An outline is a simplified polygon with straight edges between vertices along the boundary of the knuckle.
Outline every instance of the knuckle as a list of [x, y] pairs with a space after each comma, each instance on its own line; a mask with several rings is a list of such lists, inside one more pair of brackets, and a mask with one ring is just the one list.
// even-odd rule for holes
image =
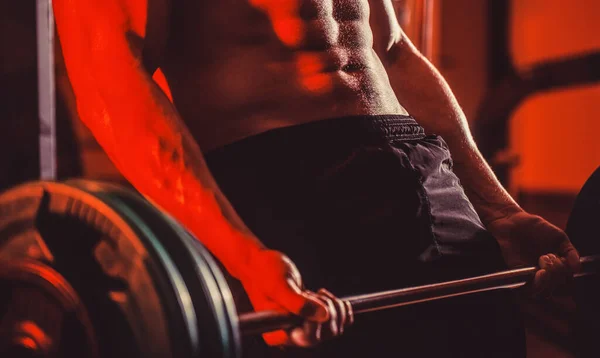
[[318, 293], [328, 296], [332, 296], [332, 295], [329, 291], [324, 288], [320, 288], [318, 291]]
[[344, 301], [344, 303], [346, 308], [346, 312], [348, 319], [348, 324], [353, 324], [354, 322], [354, 314], [352, 306], [350, 302], [348, 301]]
[[540, 257], [539, 262], [539, 266], [542, 268], [549, 268], [553, 266], [554, 262], [554, 260], [548, 255], [544, 255]]

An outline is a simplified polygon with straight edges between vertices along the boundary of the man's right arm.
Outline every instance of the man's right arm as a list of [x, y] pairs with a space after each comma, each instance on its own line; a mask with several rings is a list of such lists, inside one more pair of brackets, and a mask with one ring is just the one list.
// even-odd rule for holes
[[[154, 34], [167, 30], [156, 28], [150, 19], [156, 18], [151, 9], [164, 10], [166, 6], [148, 6], [148, 2], [160, 2], [165, 5], [167, 0], [54, 0], [54, 11], [66, 66], [76, 99], [79, 116], [122, 174], [136, 189], [187, 227], [221, 262], [230, 273], [242, 282], [256, 310], [281, 310], [298, 314], [313, 322], [325, 322], [334, 314], [323, 301], [332, 299], [303, 290], [299, 274], [292, 262], [280, 253], [265, 249], [258, 239], [248, 230], [218, 187], [208, 169], [199, 147], [182, 121], [173, 105], [154, 81], [144, 66], [142, 54], [147, 46], [146, 32]], [[264, 336], [269, 344], [313, 344], [319, 330], [304, 331], [293, 335], [280, 331]]]
[[67, 69], [74, 91], [80, 116], [121, 173], [142, 193], [176, 218], [199, 238], [222, 262], [233, 275], [239, 278], [252, 253], [263, 248], [261, 244], [244, 225], [218, 187], [207, 169], [200, 149], [179, 117], [174, 107], [143, 66], [142, 55], [147, 27], [148, 7], [145, 1], [121, 0], [56, 0], [53, 5]]

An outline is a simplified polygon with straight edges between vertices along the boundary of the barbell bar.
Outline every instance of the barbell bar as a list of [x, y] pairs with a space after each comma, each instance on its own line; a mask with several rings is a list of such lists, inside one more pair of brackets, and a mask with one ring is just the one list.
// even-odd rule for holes
[[[354, 315], [431, 301], [489, 291], [504, 289], [514, 289], [524, 286], [533, 279], [539, 267], [523, 267], [479, 276], [419, 286], [366, 294], [350, 296], [341, 299], [350, 303]], [[239, 326], [243, 335], [253, 335], [292, 327], [302, 322], [297, 316], [273, 311], [262, 311], [250, 313], [241, 314], [239, 318]], [[600, 255], [592, 255], [580, 258], [581, 271], [574, 275], [574, 278], [598, 274], [600, 270]]]

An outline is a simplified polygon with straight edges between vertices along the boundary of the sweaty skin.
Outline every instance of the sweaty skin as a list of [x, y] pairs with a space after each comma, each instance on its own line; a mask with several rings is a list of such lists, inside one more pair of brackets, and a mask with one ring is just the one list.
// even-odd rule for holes
[[[144, 195], [179, 220], [243, 283], [255, 309], [274, 309], [301, 314], [313, 323], [328, 322], [329, 336], [341, 334], [348, 314], [344, 304], [325, 291], [316, 294], [303, 289], [299, 273], [283, 254], [266, 249], [241, 221], [206, 168], [203, 152], [270, 129], [341, 116], [411, 113], [427, 131], [444, 136], [455, 159], [455, 169], [482, 220], [498, 239], [510, 264], [537, 263], [540, 255], [551, 252], [568, 258], [567, 264], [576, 269], [577, 254], [562, 232], [540, 218], [525, 213], [503, 189], [479, 153], [469, 131], [465, 117], [443, 78], [406, 38], [399, 25], [390, 0], [221, 0], [217, 1], [149, 0], [54, 0], [54, 10], [68, 74], [75, 93], [79, 115], [123, 175]], [[289, 333], [279, 332], [264, 336], [269, 344], [312, 345], [320, 339], [315, 329]], [[565, 270], [565, 261], [555, 257], [540, 258], [539, 278]], [[151, 78], [158, 67], [166, 75], [172, 101]], [[528, 234], [544, 232], [532, 246]], [[535, 250], [515, 252], [515, 247], [537, 246]]]
[[190, 1], [182, 8], [173, 7], [173, 16], [180, 19], [169, 28], [173, 39], [160, 64], [168, 80], [179, 112], [204, 151], [273, 128], [347, 115], [405, 113], [388, 82], [384, 66], [372, 49], [373, 35], [369, 26], [369, 3], [364, 0], [330, 0], [298, 1], [252, 0], [248, 1]]

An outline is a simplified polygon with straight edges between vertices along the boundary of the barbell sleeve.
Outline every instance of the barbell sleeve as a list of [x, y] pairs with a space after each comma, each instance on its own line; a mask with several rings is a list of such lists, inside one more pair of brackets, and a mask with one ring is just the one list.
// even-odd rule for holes
[[[480, 276], [420, 286], [353, 296], [342, 298], [350, 303], [355, 315], [367, 312], [381, 310], [424, 302], [494, 290], [519, 288], [523, 286], [533, 279], [538, 267], [525, 267]], [[301, 324], [302, 319], [295, 315], [270, 311], [264, 311], [242, 314], [239, 318], [239, 326], [243, 335], [259, 334], [287, 328]], [[596, 274], [600, 271], [600, 255], [581, 257], [581, 270], [574, 277], [578, 277]]]

